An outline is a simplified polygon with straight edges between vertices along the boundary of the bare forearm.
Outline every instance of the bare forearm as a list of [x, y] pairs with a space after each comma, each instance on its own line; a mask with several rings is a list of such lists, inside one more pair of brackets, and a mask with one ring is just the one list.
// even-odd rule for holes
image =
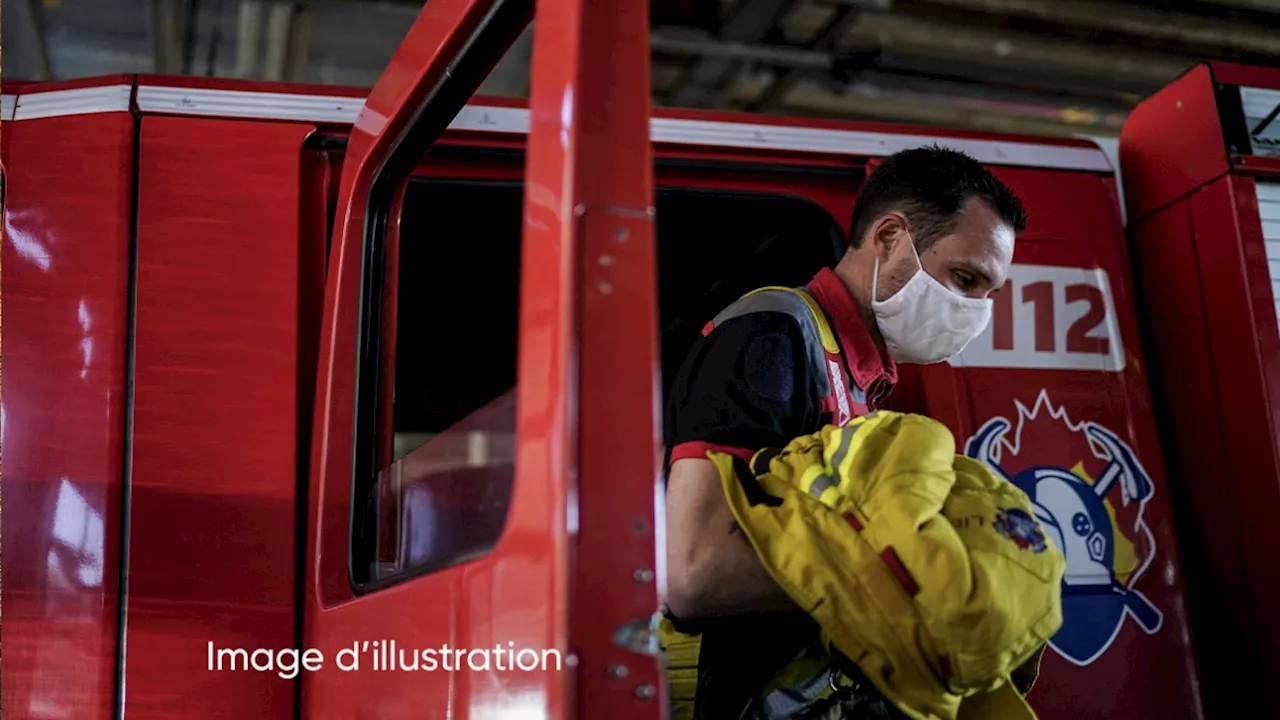
[[737, 526], [731, 511], [720, 490], [718, 473], [709, 461], [682, 461], [685, 465], [673, 471], [668, 491], [668, 606], [677, 617], [691, 619], [794, 610], [795, 606], [764, 569], [744, 533]]
[[698, 616], [713, 617], [796, 610], [796, 606], [765, 570], [745, 534], [734, 523], [714, 552], [709, 552], [696, 571], [705, 588], [697, 605]]

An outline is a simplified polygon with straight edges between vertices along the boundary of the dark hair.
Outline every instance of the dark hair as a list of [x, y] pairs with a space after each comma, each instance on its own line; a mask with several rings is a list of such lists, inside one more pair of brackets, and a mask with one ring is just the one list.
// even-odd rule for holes
[[1027, 212], [1015, 194], [977, 161], [961, 152], [934, 145], [899, 152], [889, 157], [873, 172], [859, 192], [853, 212], [849, 245], [858, 248], [870, 226], [887, 212], [898, 211], [906, 216], [917, 250], [924, 251], [940, 238], [954, 231], [965, 203], [972, 198], [982, 198], [1015, 233], [1021, 233], [1027, 224]]

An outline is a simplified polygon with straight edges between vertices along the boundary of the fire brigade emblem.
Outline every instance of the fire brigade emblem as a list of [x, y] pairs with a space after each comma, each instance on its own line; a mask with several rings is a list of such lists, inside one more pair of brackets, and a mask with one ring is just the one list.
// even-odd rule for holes
[[1030, 410], [1015, 400], [1018, 416], [1015, 424], [1002, 416], [989, 419], [965, 444], [965, 455], [982, 461], [1029, 495], [1039, 525], [1024, 513], [1003, 512], [995, 529], [1014, 542], [1031, 550], [1046, 538], [1063, 552], [1067, 565], [1063, 583], [1063, 626], [1050, 642], [1055, 651], [1077, 666], [1089, 665], [1106, 651], [1129, 618], [1146, 634], [1158, 632], [1164, 615], [1133, 585], [1154, 560], [1155, 540], [1144, 519], [1145, 505], [1154, 492], [1153, 482], [1129, 446], [1115, 433], [1094, 422], [1071, 422], [1063, 408], [1053, 406], [1043, 390]]

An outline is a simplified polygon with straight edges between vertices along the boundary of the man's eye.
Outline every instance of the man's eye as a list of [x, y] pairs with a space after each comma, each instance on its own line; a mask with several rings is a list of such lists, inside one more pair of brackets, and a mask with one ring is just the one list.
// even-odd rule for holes
[[955, 273], [954, 275], [957, 285], [963, 290], [968, 291], [974, 287], [976, 280], [973, 276], [967, 273]]

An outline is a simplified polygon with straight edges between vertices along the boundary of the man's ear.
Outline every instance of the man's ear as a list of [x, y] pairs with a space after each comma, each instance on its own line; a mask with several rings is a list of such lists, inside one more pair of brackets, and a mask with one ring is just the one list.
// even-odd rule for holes
[[910, 239], [907, 220], [903, 214], [895, 211], [886, 213], [876, 220], [870, 228], [870, 239], [873, 245], [873, 250], [882, 260], [886, 260], [900, 242]]

